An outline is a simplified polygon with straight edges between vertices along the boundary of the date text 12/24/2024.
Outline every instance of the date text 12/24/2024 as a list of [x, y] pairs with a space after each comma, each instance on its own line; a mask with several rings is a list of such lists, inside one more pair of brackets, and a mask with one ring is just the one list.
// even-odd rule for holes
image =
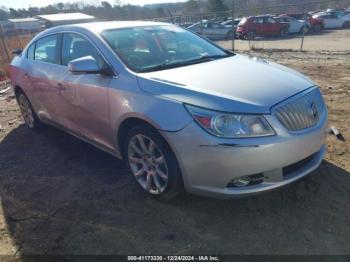
[[127, 259], [129, 261], [220, 261], [220, 258], [217, 256], [210, 256], [205, 255], [201, 256], [128, 256]]

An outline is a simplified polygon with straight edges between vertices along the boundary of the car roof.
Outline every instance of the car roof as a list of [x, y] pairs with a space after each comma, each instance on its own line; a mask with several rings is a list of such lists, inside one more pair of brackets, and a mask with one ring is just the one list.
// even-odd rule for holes
[[266, 14], [264, 15], [260, 15], [248, 17], [251, 18], [272, 18], [275, 16], [270, 14]]
[[84, 29], [95, 32], [96, 33], [100, 33], [101, 31], [115, 29], [128, 28], [137, 27], [150, 26], [154, 26], [171, 25], [168, 23], [157, 22], [149, 21], [106, 21], [102, 22], [98, 22], [82, 23], [78, 24], [64, 25], [53, 27], [45, 31], [55, 33], [66, 30], [79, 29]]

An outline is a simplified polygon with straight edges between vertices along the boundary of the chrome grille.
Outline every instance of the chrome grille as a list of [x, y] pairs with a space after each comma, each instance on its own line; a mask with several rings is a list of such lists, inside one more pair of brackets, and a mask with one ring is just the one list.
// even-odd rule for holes
[[284, 127], [290, 131], [297, 131], [312, 127], [316, 125], [325, 112], [325, 107], [322, 96], [319, 90], [316, 89], [291, 101], [288, 101], [277, 106], [275, 110], [275, 114], [278, 119]]

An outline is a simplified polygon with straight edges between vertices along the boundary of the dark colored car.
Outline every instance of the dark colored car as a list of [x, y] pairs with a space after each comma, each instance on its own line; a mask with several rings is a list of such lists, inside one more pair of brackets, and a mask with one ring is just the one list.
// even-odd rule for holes
[[265, 15], [266, 16], [259, 16], [243, 18], [238, 25], [236, 30], [236, 34], [238, 38], [252, 40], [259, 36], [285, 36], [289, 34], [288, 26], [289, 27], [288, 23], [281, 23], [275, 20], [273, 17]]
[[309, 14], [297, 13], [293, 13], [295, 14], [283, 14], [284, 16], [288, 16], [293, 17], [299, 20], [304, 20], [308, 22], [311, 25], [311, 29], [315, 32], [319, 32], [324, 28], [324, 24], [322, 19], [314, 18]]

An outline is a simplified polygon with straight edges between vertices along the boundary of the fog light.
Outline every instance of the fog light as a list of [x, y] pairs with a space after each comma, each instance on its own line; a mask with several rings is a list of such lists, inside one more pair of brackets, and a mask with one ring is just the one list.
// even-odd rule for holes
[[263, 174], [261, 173], [257, 173], [259, 174], [255, 174], [241, 177], [233, 179], [230, 182], [227, 186], [230, 187], [242, 187], [256, 185], [263, 183]]
[[250, 178], [248, 177], [243, 177], [239, 178], [233, 179], [231, 183], [236, 187], [242, 187], [246, 186], [250, 184]]

